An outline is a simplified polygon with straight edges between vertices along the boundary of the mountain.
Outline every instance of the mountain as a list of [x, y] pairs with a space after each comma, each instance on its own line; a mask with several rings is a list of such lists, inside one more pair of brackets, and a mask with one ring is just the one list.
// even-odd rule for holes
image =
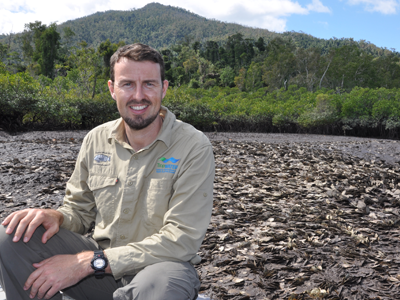
[[263, 29], [258, 29], [247, 27], [241, 25], [213, 20], [205, 18], [181, 8], [169, 6], [165, 6], [157, 3], [151, 3], [140, 9], [128, 11], [113, 11], [99, 12], [89, 16], [66, 22], [58, 26], [61, 32], [64, 27], [70, 27], [76, 34], [74, 41], [85, 41], [90, 45], [97, 46], [106, 39], [110, 39], [111, 42], [116, 43], [122, 40], [128, 43], [137, 41], [148, 44], [156, 48], [161, 48], [170, 46], [179, 42], [186, 38], [190, 38], [194, 41], [203, 41], [212, 39], [216, 41], [223, 40], [229, 36], [239, 32], [245, 36], [251, 38], [257, 38], [261, 36], [269, 39], [279, 34]]
[[[262, 36], [266, 42], [278, 36], [293, 40], [297, 47], [305, 48], [318, 47], [322, 49], [322, 53], [326, 53], [331, 47], [338, 47], [355, 43], [365, 51], [376, 56], [387, 54], [389, 50], [376, 47], [375, 45], [364, 41], [357, 42], [350, 38], [334, 39], [327, 40], [317, 38], [302, 32], [290, 32], [278, 33], [263, 29], [248, 27], [233, 23], [228, 23], [212, 19], [208, 19], [181, 8], [154, 3], [150, 3], [142, 8], [128, 11], [112, 11], [100, 12], [77, 19], [68, 21], [58, 25], [58, 29], [61, 34], [64, 28], [69, 27], [75, 34], [71, 41], [76, 44], [84, 40], [90, 46], [96, 47], [109, 38], [113, 44], [123, 40], [125, 43], [140, 42], [148, 44], [157, 49], [165, 48], [178, 43], [184, 40], [193, 42], [197, 41], [201, 42], [212, 40], [217, 42], [224, 41], [230, 36], [239, 32], [246, 38], [256, 39]], [[15, 40], [12, 44], [12, 49], [19, 51], [19, 44]], [[0, 41], [6, 43], [7, 36], [0, 36]]]

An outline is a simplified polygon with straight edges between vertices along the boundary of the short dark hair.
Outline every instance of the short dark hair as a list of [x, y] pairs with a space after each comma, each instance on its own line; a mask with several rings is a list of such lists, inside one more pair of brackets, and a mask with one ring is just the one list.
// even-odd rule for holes
[[151, 61], [159, 64], [160, 66], [161, 79], [162, 83], [165, 79], [165, 68], [163, 59], [160, 53], [151, 47], [147, 45], [140, 43], [133, 44], [127, 45], [121, 47], [111, 56], [110, 63], [110, 78], [113, 83], [115, 79], [115, 75], [114, 68], [116, 63], [120, 61], [121, 58], [126, 58], [130, 60], [137, 61]]

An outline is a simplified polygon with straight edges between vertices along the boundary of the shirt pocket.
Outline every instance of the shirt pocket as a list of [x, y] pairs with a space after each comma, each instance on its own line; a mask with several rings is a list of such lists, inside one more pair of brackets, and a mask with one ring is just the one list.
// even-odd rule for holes
[[145, 185], [146, 196], [145, 198], [144, 213], [145, 219], [147, 224], [154, 228], [159, 229], [163, 226], [163, 221], [165, 213], [169, 210], [169, 201], [171, 197], [172, 193], [172, 188], [173, 180], [169, 179], [149, 178]]
[[88, 187], [92, 192], [95, 200], [97, 212], [96, 217], [96, 224], [102, 228], [104, 228], [112, 222], [114, 218], [115, 209], [114, 205], [117, 192], [117, 176], [113, 177], [112, 175], [108, 175], [90, 174], [88, 180]]

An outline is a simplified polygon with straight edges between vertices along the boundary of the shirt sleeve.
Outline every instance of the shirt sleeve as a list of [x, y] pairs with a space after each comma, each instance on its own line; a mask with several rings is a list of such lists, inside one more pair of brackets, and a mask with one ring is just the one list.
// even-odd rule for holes
[[116, 281], [125, 275], [133, 275], [148, 265], [164, 261], [190, 261], [195, 258], [203, 240], [211, 218], [213, 203], [213, 185], [215, 169], [213, 151], [209, 140], [203, 146], [192, 150], [181, 166], [178, 177], [173, 186], [173, 192], [169, 204], [169, 209], [164, 216], [163, 225], [159, 232], [150, 236], [139, 242], [130, 243], [124, 246], [106, 249], [105, 252]]
[[64, 215], [64, 220], [61, 227], [80, 234], [84, 234], [88, 232], [92, 222], [94, 222], [96, 214], [96, 210], [94, 197], [87, 184], [88, 172], [86, 159], [85, 158], [87, 140], [87, 136], [83, 142], [77, 159], [74, 171], [66, 186], [66, 193], [63, 201], [63, 205], [57, 209], [59, 211]]

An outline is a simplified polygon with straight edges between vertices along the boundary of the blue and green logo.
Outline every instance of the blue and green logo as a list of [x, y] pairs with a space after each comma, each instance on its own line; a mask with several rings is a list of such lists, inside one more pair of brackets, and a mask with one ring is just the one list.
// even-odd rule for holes
[[173, 162], [171, 163], [176, 163], [181, 159], [176, 159], [173, 157], [172, 157], [168, 159], [167, 159], [164, 157], [160, 158], [160, 160], [164, 163]]
[[[178, 167], [179, 166], [175, 164], [181, 159], [177, 159], [173, 157], [169, 158], [168, 159], [164, 157], [163, 157], [158, 160], [162, 162], [163, 163], [157, 163], [156, 172], [157, 173], [170, 173], [175, 174]], [[168, 163], [172, 163], [173, 164], [168, 164]]]

